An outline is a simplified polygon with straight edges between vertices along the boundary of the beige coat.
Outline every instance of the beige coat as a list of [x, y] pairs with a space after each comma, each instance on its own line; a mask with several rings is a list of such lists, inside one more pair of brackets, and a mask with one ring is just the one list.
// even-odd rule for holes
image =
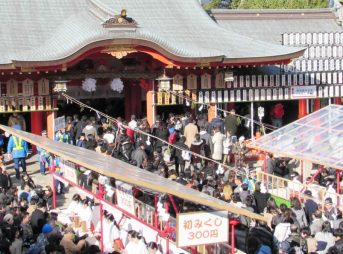
[[198, 132], [198, 129], [196, 125], [192, 123], [188, 123], [190, 124], [187, 124], [184, 130], [184, 136], [186, 137], [186, 141], [185, 144], [190, 148], [191, 145], [195, 138], [195, 136]]
[[222, 160], [223, 150], [223, 142], [225, 138], [224, 134], [223, 134], [219, 131], [214, 134], [212, 138], [213, 148], [212, 159], [217, 160]]

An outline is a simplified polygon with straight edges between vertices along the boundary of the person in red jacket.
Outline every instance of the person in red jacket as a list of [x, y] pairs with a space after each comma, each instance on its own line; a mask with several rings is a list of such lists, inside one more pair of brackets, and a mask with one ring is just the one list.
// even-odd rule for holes
[[283, 123], [284, 109], [283, 105], [281, 103], [277, 103], [272, 109], [271, 114], [271, 118], [273, 126], [277, 127], [278, 128], [282, 127]]

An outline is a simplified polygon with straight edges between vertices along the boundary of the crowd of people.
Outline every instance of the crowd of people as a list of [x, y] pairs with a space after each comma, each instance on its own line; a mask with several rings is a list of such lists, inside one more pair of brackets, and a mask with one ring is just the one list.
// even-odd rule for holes
[[[70, 144], [94, 151], [105, 156], [111, 156], [166, 178], [220, 199], [226, 201], [234, 206], [264, 215], [268, 219], [268, 223], [253, 220], [244, 216], [231, 215], [233, 219], [240, 221], [240, 225], [236, 227], [236, 247], [248, 253], [339, 253], [343, 252], [343, 243], [341, 239], [343, 231], [343, 224], [337, 223], [342, 216], [340, 211], [336, 207], [335, 200], [331, 197], [326, 197], [324, 210], [313, 200], [311, 191], [307, 190], [302, 201], [297, 197], [292, 198], [290, 209], [284, 204], [277, 206], [274, 200], [268, 192], [267, 187], [257, 181], [255, 169], [249, 167], [244, 158], [248, 152], [244, 136], [237, 137], [237, 129], [244, 124], [233, 110], [225, 118], [217, 117], [208, 123], [206, 116], [200, 115], [195, 119], [191, 114], [177, 115], [170, 114], [166, 120], [158, 118], [153, 126], [149, 126], [147, 119], [137, 119], [133, 114], [130, 121], [126, 122], [119, 117], [113, 124], [106, 119], [102, 119], [73, 116], [66, 119], [66, 126], [58, 131], [55, 136], [56, 141]], [[116, 245], [124, 253], [131, 254], [138, 245], [144, 251], [158, 250], [156, 243], [146, 244], [138, 232], [132, 231], [126, 240]], [[276, 164], [271, 154], [267, 160], [268, 173], [288, 172], [283, 175], [296, 181], [299, 176], [287, 167], [288, 160]], [[187, 202], [177, 202], [179, 211], [191, 211], [204, 209], [198, 205]], [[50, 155], [40, 148], [39, 154], [41, 172], [43, 175]], [[89, 189], [89, 181], [96, 176], [81, 171], [80, 184]], [[109, 219], [111, 226], [115, 229], [113, 220]], [[325, 183], [320, 173], [317, 178]], [[65, 235], [69, 232], [71, 228], [66, 228]]]

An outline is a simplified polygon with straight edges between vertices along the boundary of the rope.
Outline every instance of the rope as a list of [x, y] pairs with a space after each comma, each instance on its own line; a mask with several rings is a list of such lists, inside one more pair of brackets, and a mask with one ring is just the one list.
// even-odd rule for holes
[[[177, 96], [188, 101], [192, 102], [206, 106], [211, 106], [211, 103], [205, 103], [203, 102], [201, 103], [191, 98], [172, 91], [164, 91], [166, 92], [173, 95]], [[273, 131], [277, 129], [278, 128], [272, 125], [253, 120], [253, 124], [254, 123], [262, 128], [265, 128]], [[234, 114], [228, 111], [223, 109], [217, 108], [218, 111], [220, 111], [224, 113], [231, 114], [235, 116], [246, 120], [251, 121], [251, 119], [247, 117], [234, 113]], [[267, 127], [268, 126], [270, 127]]]
[[[185, 151], [195, 156], [214, 163], [221, 166], [222, 168], [226, 168], [228, 166], [217, 161], [197, 153], [195, 153], [191, 151], [183, 149], [162, 139], [155, 136], [149, 133], [143, 131], [137, 128], [136, 127], [133, 131], [137, 133], [142, 134], [160, 141], [167, 145], [175, 148], [181, 151]], [[87, 108], [91, 110], [104, 117], [113, 123], [117, 124], [118, 127], [121, 126], [125, 128], [129, 128], [129, 126], [127, 126], [120, 122], [116, 119], [88, 105], [83, 103], [72, 97], [64, 93], [60, 94], [65, 97], [68, 100], [77, 104], [82, 107]], [[247, 175], [246, 172], [242, 172], [242, 170], [232, 169], [237, 175]]]

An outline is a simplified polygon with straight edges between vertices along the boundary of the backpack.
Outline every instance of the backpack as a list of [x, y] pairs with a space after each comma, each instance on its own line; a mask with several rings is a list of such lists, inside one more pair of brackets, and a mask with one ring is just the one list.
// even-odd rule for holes
[[284, 111], [283, 106], [278, 104], [278, 105], [275, 106], [273, 112], [273, 114], [274, 118], [279, 119], [281, 119], [284, 115]]

